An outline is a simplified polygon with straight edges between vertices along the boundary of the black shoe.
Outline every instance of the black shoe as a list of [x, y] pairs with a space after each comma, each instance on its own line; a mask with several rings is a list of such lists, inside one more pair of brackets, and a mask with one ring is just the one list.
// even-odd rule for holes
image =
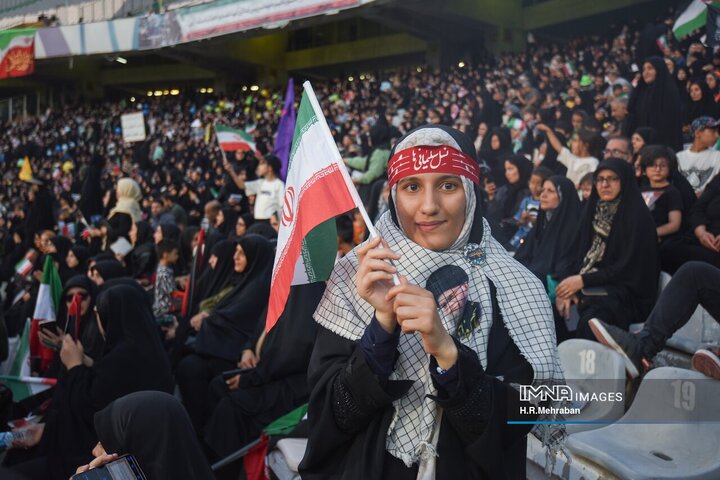
[[599, 342], [621, 354], [625, 363], [625, 367], [631, 378], [637, 378], [641, 371], [647, 370], [651, 363], [643, 356], [640, 343], [636, 336], [620, 328], [605, 323], [597, 319], [590, 319], [589, 325], [593, 333]]

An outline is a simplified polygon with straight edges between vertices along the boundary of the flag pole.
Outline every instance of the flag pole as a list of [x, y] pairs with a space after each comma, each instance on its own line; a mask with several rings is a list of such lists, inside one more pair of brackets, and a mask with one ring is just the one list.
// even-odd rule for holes
[[[313, 89], [309, 81], [304, 81], [303, 86], [321, 127], [326, 133], [324, 136], [333, 154], [333, 161], [339, 166], [339, 170], [345, 182], [349, 192], [361, 215], [368, 229], [369, 233], [372, 238], [377, 238], [379, 235], [370, 218], [360, 198], [356, 188], [352, 181], [333, 138], [325, 117], [317, 99]], [[392, 275], [394, 285], [401, 285], [397, 273]], [[394, 267], [394, 262], [390, 262]]]

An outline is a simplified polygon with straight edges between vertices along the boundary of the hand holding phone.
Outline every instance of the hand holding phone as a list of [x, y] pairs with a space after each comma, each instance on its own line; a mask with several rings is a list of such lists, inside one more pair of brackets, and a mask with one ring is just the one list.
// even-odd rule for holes
[[93, 460], [90, 464], [79, 467], [70, 479], [71, 480], [147, 480], [136, 460], [132, 455], [102, 454]]

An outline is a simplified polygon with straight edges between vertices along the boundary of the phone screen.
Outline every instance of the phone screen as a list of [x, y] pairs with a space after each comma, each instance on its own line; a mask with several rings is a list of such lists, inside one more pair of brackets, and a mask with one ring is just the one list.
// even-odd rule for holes
[[134, 458], [130, 455], [125, 455], [112, 462], [106, 464], [100, 467], [72, 476], [70, 480], [147, 480]]

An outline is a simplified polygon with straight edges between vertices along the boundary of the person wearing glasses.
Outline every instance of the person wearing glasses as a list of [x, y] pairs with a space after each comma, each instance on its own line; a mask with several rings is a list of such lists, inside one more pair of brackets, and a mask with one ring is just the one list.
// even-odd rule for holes
[[620, 136], [614, 136], [609, 139], [603, 152], [603, 159], [618, 158], [625, 160], [629, 163], [632, 163], [633, 155], [631, 142], [628, 138]]
[[647, 318], [655, 301], [659, 271], [657, 264], [657, 237], [655, 224], [639, 190], [631, 165], [624, 160], [612, 158], [600, 163], [594, 177], [594, 187], [580, 221], [574, 243], [577, 249], [571, 271], [576, 273], [563, 279], [556, 288], [556, 306], [563, 317], [569, 318], [571, 305], [576, 303], [579, 316], [577, 336], [581, 338], [594, 339], [588, 324], [590, 319], [597, 318], [608, 324], [627, 330], [629, 324]]
[[683, 200], [680, 192], [671, 182], [671, 173], [676, 167], [676, 159], [669, 152], [667, 148], [661, 145], [651, 145], [644, 148], [641, 159], [641, 166], [643, 174], [648, 182], [641, 187], [642, 195], [655, 223], [658, 239], [661, 245], [676, 237], [682, 226], [683, 210]]

